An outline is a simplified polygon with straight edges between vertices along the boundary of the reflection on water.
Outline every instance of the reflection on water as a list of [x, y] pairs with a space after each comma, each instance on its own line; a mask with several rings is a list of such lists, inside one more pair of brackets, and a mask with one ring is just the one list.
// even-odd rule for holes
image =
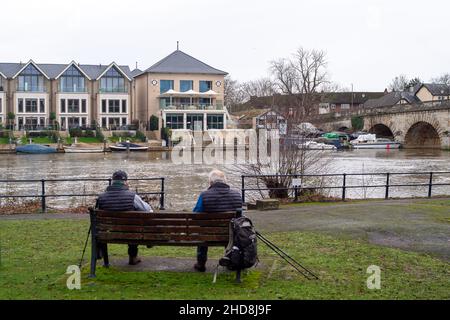
[[[231, 183], [236, 187], [240, 187], [240, 176], [233, 166], [195, 165], [174, 165], [170, 160], [170, 153], [162, 152], [142, 153], [69, 154], [27, 155], [0, 155], [0, 179], [98, 178], [108, 178], [114, 170], [119, 169], [127, 170], [130, 177], [166, 177], [166, 207], [179, 209], [183, 208], [190, 209], [195, 203], [197, 195], [207, 186], [208, 172], [216, 166], [226, 172]], [[413, 172], [450, 171], [450, 152], [436, 150], [424, 149], [422, 150], [357, 150], [327, 153], [328, 164], [327, 169], [329, 173], [354, 173]], [[70, 182], [62, 184], [48, 183], [48, 193], [67, 193], [74, 192], [81, 193], [100, 192], [106, 187], [105, 183]], [[23, 192], [40, 193], [40, 185], [21, 184], [9, 185], [1, 184], [0, 189], [0, 194]], [[374, 197], [385, 196], [382, 188], [367, 188], [361, 190], [349, 189], [348, 197]], [[379, 176], [373, 177], [354, 177], [347, 181], [349, 185], [385, 184], [385, 177]], [[409, 182], [427, 183], [427, 174], [419, 176], [395, 176], [391, 178], [391, 184]], [[409, 191], [393, 187], [390, 191], [392, 196], [419, 195], [426, 195], [426, 187], [419, 187]], [[137, 182], [132, 184], [132, 188], [136, 188], [140, 191], [156, 191], [160, 187], [155, 183]], [[48, 199], [51, 205], [66, 205], [74, 204], [80, 200], [70, 199]], [[444, 186], [434, 188], [433, 194], [450, 194], [450, 187]], [[450, 175], [435, 177], [436, 181], [450, 181]], [[340, 194], [340, 190], [334, 190], [335, 194]], [[335, 184], [341, 184], [338, 178]]]

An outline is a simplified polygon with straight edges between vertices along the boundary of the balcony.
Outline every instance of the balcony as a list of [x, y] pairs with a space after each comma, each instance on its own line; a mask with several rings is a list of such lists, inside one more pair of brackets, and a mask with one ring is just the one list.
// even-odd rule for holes
[[87, 88], [85, 87], [71, 87], [69, 86], [65, 87], [61, 87], [60, 85], [59, 90], [59, 92], [62, 93], [87, 93]]
[[223, 105], [219, 104], [191, 104], [193, 105], [187, 104], [172, 104], [166, 105], [162, 102], [160, 105], [161, 110], [223, 110]]
[[30, 92], [41, 93], [45, 93], [46, 91], [46, 87], [44, 86], [30, 86], [26, 85], [24, 86], [17, 86], [17, 91], [20, 92]]
[[128, 93], [128, 87], [115, 87], [111, 88], [105, 87], [104, 88], [100, 88], [99, 91], [101, 93]]

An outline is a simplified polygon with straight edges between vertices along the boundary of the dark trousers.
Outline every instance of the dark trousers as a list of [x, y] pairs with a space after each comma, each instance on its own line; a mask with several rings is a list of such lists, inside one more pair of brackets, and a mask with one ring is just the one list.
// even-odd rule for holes
[[207, 260], [208, 248], [207, 246], [198, 246], [197, 249], [197, 262], [203, 264], [205, 264]]
[[[107, 244], [105, 243], [99, 243], [97, 249], [98, 247], [98, 253], [97, 258], [99, 259], [103, 258], [104, 255], [103, 252], [107, 252]], [[137, 257], [138, 253], [138, 245], [128, 245], [128, 253], [129, 257]]]

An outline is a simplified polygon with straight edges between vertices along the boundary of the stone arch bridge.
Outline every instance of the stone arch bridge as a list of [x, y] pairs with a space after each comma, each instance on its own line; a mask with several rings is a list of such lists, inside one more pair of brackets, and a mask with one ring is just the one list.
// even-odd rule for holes
[[343, 115], [335, 114], [322, 115], [309, 121], [317, 127], [327, 131], [340, 131], [352, 128], [352, 117], [361, 117], [364, 123], [363, 130], [369, 132], [377, 134], [378, 137], [385, 137], [390, 138], [402, 143], [406, 148], [450, 148], [450, 102], [427, 103], [416, 105], [397, 105], [392, 107], [363, 110], [357, 113]]

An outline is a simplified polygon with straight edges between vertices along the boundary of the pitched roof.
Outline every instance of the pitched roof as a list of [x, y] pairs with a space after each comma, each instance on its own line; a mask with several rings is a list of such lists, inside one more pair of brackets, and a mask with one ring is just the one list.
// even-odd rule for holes
[[214, 68], [199, 60], [179, 50], [177, 50], [172, 53], [163, 59], [153, 65], [144, 71], [144, 73], [184, 73], [205, 74], [209, 74], [226, 75], [227, 72]]
[[[68, 64], [43, 64], [35, 63], [45, 74], [49, 79], [55, 79], [63, 70], [69, 66], [72, 62]], [[78, 67], [87, 75], [92, 79], [96, 79], [111, 65], [93, 65], [77, 64], [77, 68]], [[0, 72], [4, 74], [8, 78], [12, 78], [23, 68], [29, 63], [0, 63]], [[132, 75], [129, 66], [118, 66], [128, 78], [132, 79]]]
[[143, 71], [137, 68], [133, 70], [132, 69], [131, 74], [133, 78], [141, 74], [142, 72], [143, 74]]
[[[341, 104], [362, 104], [371, 99], [382, 97], [385, 93], [381, 92], [353, 92], [353, 100], [351, 92], [325, 92], [314, 94], [314, 100], [318, 103]], [[272, 96], [253, 97], [244, 104], [249, 108], [259, 108], [271, 106], [283, 107], [290, 107], [297, 104], [296, 100], [302, 96], [302, 94], [289, 95], [285, 94], [276, 94]]]
[[445, 84], [427, 83], [424, 83], [414, 88], [414, 94], [418, 94], [417, 93], [422, 87], [426, 87], [430, 92], [433, 96], [448, 95], [450, 95], [450, 86], [449, 86]]
[[406, 100], [407, 102], [411, 104], [420, 103], [420, 100], [416, 97], [414, 93], [405, 91], [403, 92], [391, 92], [386, 94], [380, 98], [376, 99], [371, 99], [367, 101], [364, 105], [364, 107], [370, 108], [381, 107], [393, 106], [402, 100]]

